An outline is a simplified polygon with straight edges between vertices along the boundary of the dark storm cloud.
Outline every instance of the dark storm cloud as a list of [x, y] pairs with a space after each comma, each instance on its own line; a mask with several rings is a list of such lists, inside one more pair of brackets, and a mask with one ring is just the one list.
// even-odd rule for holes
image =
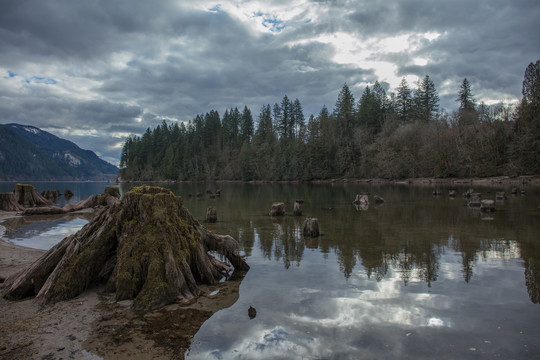
[[[197, 1], [91, 1], [77, 2], [64, 0], [30, 1], [8, 0], [1, 5], [0, 21], [0, 121], [35, 125], [69, 138], [113, 161], [119, 157], [118, 143], [129, 134], [139, 134], [163, 121], [186, 121], [215, 108], [221, 115], [226, 108], [249, 106], [255, 118], [263, 104], [281, 102], [283, 95], [299, 99], [307, 116], [318, 113], [324, 104], [332, 110], [342, 84], [349, 83], [357, 93], [366, 84], [378, 80], [387, 85], [389, 80], [380, 78], [376, 68], [353, 61], [347, 63], [334, 60], [341, 50], [339, 44], [321, 40], [321, 36], [344, 33], [357, 37], [360, 44], [368, 42], [376, 45], [382, 39], [406, 34], [416, 47], [397, 51], [389, 49], [371, 54], [368, 60], [385, 62], [395, 65], [396, 76], [429, 74], [439, 90], [443, 107], [452, 109], [460, 81], [467, 76], [478, 99], [505, 96], [519, 98], [524, 69], [528, 63], [538, 58], [540, 5], [537, 1], [463, 0], [441, 2], [423, 0], [385, 1], [267, 1], [250, 8], [256, 1], [223, 2]], [[429, 40], [421, 35], [435, 32], [439, 37]], [[425, 65], [415, 64], [415, 58], [429, 59]]]
[[[538, 56], [540, 48], [540, 37], [531, 35], [540, 33], [540, 3], [528, 0], [510, 2], [501, 0], [487, 1], [472, 1], [462, 0], [447, 2], [431, 2], [420, 0], [414, 0], [403, 2], [389, 2], [374, 4], [370, 2], [350, 15], [350, 20], [357, 25], [356, 30], [363, 36], [393, 35], [412, 32], [436, 32], [442, 35], [435, 41], [426, 42], [419, 51], [400, 54], [379, 54], [379, 59], [392, 59], [398, 66], [398, 75], [414, 74], [421, 77], [428, 73], [439, 85], [449, 80], [453, 83], [453, 89], [441, 89], [443, 93], [451, 91], [456, 92], [460, 82], [467, 76], [478, 96], [489, 98], [496, 94], [508, 94], [519, 95], [524, 70], [530, 61], [534, 61]], [[414, 55], [428, 57], [433, 59], [427, 66], [412, 65], [411, 60]], [[451, 107], [450, 103], [446, 102], [445, 107]]]

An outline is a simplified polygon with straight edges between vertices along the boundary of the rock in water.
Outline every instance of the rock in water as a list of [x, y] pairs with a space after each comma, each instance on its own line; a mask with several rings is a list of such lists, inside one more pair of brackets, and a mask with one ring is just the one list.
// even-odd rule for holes
[[64, 192], [64, 195], [66, 199], [69, 199], [74, 196], [74, 194], [70, 189], [66, 189]]
[[250, 306], [248, 310], [248, 315], [250, 319], [252, 319], [256, 317], [256, 309], [254, 307]]
[[230, 236], [213, 234], [207, 230], [183, 207], [181, 199], [165, 188], [142, 186], [127, 192], [121, 201], [106, 207], [77, 233], [66, 238], [51, 249], [27, 269], [5, 280], [3, 296], [9, 299], [19, 299], [36, 295], [36, 300], [43, 304], [66, 300], [77, 296], [92, 284], [105, 283], [108, 291], [116, 292], [116, 300], [134, 299], [133, 306], [136, 310], [151, 310], [176, 301], [186, 301], [200, 295], [197, 283], [214, 284], [233, 269], [229, 265], [218, 260], [207, 252], [213, 251], [227, 258], [236, 270], [248, 270], [249, 266], [239, 254], [237, 241]]
[[374, 198], [375, 203], [377, 204], [381, 204], [385, 203], [385, 202], [384, 198], [381, 197], [377, 195], [375, 195]]

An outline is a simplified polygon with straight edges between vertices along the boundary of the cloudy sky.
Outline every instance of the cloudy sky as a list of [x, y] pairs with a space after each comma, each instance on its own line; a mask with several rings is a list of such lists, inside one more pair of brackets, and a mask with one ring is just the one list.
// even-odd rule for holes
[[414, 89], [418, 78], [429, 74], [438, 90], [443, 108], [450, 112], [456, 108], [457, 91], [464, 77], [468, 78], [478, 102], [514, 101], [521, 97], [521, 85], [526, 65], [540, 58], [540, 0], [300, 0], [212, 1], [54, 0], [2, 0], [0, 15], [0, 123], [14, 122], [36, 126], [77, 143], [80, 147], [92, 150], [106, 160], [117, 164], [122, 143], [129, 134], [139, 134], [163, 121], [186, 121], [215, 108], [222, 115], [226, 108], [248, 106], [256, 117], [262, 105], [280, 102], [283, 96], [300, 100], [306, 115], [317, 114], [324, 104], [332, 111], [343, 84], [347, 82], [357, 100], [365, 87], [377, 80], [393, 92], [403, 76]]

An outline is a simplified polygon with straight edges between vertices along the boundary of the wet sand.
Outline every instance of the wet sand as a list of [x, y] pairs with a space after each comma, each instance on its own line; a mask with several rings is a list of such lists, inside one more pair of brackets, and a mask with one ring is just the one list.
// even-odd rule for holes
[[[136, 313], [130, 309], [131, 301], [116, 302], [113, 294], [102, 293], [99, 288], [92, 288], [74, 299], [42, 307], [31, 299], [19, 301], [9, 301], [0, 297], [0, 359], [142, 359], [183, 359], [193, 337], [205, 321], [218, 310], [229, 307], [237, 301], [240, 282], [245, 274], [237, 273], [232, 275], [231, 279], [214, 286], [201, 286], [201, 296], [188, 304], [173, 304], [149, 313]], [[6, 230], [2, 223], [7, 219], [15, 217], [16, 213], [0, 211], [0, 288], [5, 279], [28, 266], [46, 252], [11, 244], [2, 238]]]

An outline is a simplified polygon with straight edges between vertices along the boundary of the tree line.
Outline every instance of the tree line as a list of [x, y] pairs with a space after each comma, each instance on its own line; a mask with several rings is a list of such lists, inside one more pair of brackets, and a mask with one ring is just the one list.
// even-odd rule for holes
[[464, 79], [457, 94], [458, 109], [449, 114], [439, 110], [439, 95], [429, 75], [420, 80], [416, 88], [412, 89], [404, 78], [394, 93], [387, 93], [378, 82], [366, 87], [357, 101], [347, 84], [342, 87], [332, 112], [324, 105], [317, 116], [312, 115], [306, 120], [299, 100], [284, 96], [280, 103], [262, 105], [257, 118], [257, 127], [251, 110], [247, 107], [227, 109], [221, 118], [216, 109], [199, 115], [189, 122], [162, 123], [152, 130], [148, 128], [142, 136], [130, 136], [123, 145], [120, 162], [120, 177], [125, 180], [312, 180], [338, 178], [375, 178], [398, 179], [416, 177], [482, 177], [506, 175], [540, 174], [540, 60], [527, 66], [522, 86], [522, 100], [514, 106], [501, 103], [496, 105], [477, 104], [469, 80]]

